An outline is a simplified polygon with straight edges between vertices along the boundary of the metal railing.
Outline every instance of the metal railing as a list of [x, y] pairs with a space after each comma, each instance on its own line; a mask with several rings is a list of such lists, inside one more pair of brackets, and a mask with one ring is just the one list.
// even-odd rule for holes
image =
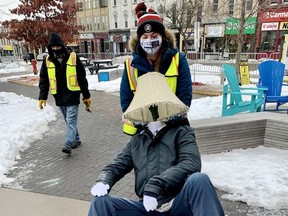
[[[228, 53], [226, 52], [222, 53], [204, 52], [201, 53], [191, 52], [186, 53], [187, 59], [196, 60], [204, 59], [207, 60], [232, 60], [236, 58], [237, 53]], [[258, 60], [270, 58], [274, 59], [278, 57], [279, 57], [279, 53], [272, 53], [268, 56], [268, 54], [266, 53], [242, 53], [241, 56], [242, 59], [251, 59]]]

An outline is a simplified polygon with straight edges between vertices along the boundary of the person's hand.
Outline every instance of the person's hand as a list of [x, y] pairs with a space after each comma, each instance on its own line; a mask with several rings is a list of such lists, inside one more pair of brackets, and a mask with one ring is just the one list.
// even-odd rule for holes
[[91, 194], [94, 196], [103, 196], [107, 194], [108, 194], [108, 192], [109, 188], [110, 188], [108, 184], [104, 184], [103, 182], [98, 182], [92, 187], [91, 192]]
[[145, 195], [144, 194], [143, 200], [143, 204], [147, 212], [152, 211], [154, 211], [157, 207], [158, 203], [156, 198], [154, 197], [149, 196]]
[[39, 100], [39, 108], [42, 109], [43, 109], [43, 106], [46, 106], [46, 100]]
[[86, 108], [85, 107], [86, 111], [91, 112], [92, 111], [90, 106], [92, 101], [91, 98], [87, 98], [89, 99], [83, 99], [83, 103], [85, 104]]

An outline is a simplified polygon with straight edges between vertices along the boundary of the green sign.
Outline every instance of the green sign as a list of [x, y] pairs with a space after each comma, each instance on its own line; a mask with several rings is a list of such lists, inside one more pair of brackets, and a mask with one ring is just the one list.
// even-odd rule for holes
[[[226, 19], [225, 34], [228, 35], [232, 35], [239, 34], [239, 30], [238, 30], [240, 25], [240, 21], [241, 20], [232, 18], [228, 18]], [[255, 34], [256, 30], [256, 17], [251, 17], [245, 22], [244, 27], [244, 34]]]

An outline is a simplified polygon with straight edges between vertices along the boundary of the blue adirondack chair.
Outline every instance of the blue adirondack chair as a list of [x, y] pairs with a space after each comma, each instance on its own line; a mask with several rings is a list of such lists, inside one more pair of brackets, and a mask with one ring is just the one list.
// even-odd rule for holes
[[[226, 116], [233, 115], [238, 113], [247, 112], [257, 112], [261, 111], [261, 107], [264, 102], [264, 96], [263, 92], [268, 88], [248, 88], [240, 87], [235, 67], [231, 65], [227, 64], [223, 64], [222, 67], [224, 73], [227, 79], [228, 84], [224, 85], [223, 88], [222, 111], [222, 116]], [[245, 101], [242, 99], [242, 95], [247, 95], [252, 97], [249, 101]], [[230, 94], [230, 101], [228, 101], [228, 94]]]
[[[285, 72], [285, 64], [281, 63], [282, 62], [271, 60], [261, 62], [258, 66], [260, 76], [258, 86], [261, 87], [266, 87], [269, 89], [265, 92], [264, 111], [278, 111], [287, 110], [287, 113], [288, 112], [287, 108], [285, 108], [279, 107], [282, 105], [288, 102], [288, 95], [281, 95], [282, 87], [284, 85], [288, 86], [286, 85], [288, 84], [283, 84], [284, 70]], [[270, 106], [267, 108], [267, 103], [274, 104], [274, 106]]]

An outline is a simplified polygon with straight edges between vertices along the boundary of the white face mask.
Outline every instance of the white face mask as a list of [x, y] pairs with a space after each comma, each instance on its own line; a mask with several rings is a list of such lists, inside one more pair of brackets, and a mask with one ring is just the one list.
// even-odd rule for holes
[[160, 48], [162, 44], [162, 37], [160, 36], [157, 37], [152, 39], [140, 39], [140, 44], [144, 51], [149, 55], [153, 55], [157, 53]]

